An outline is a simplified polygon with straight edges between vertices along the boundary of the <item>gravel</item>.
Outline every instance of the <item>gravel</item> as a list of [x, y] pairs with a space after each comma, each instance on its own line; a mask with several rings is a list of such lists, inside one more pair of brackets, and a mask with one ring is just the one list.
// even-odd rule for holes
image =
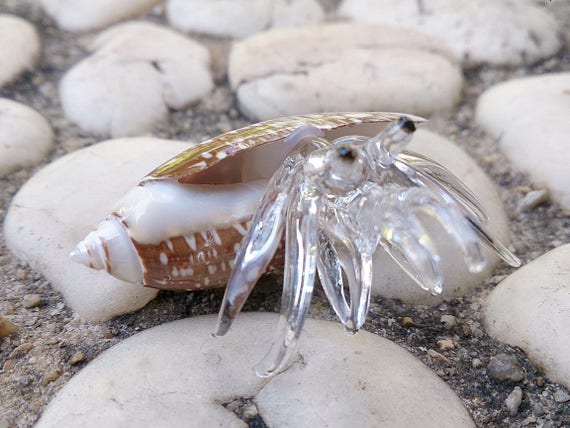
[[[99, 324], [88, 323], [75, 316], [65, 305], [62, 295], [52, 289], [48, 282], [8, 252], [0, 231], [0, 316], [12, 322], [19, 330], [0, 340], [0, 427], [32, 426], [46, 405], [74, 374], [109, 347], [140, 331], [166, 322], [197, 315], [217, 312], [224, 290], [185, 293], [163, 292], [142, 310]], [[498, 282], [512, 271], [502, 264], [493, 276], [471, 295], [449, 301], [436, 307], [406, 305], [399, 302], [374, 298], [365, 329], [389, 339], [409, 350], [437, 373], [461, 398], [478, 426], [538, 426], [561, 427], [570, 425], [570, 406], [567, 389], [548, 380], [542, 371], [519, 350], [493, 340], [485, 333], [482, 323], [482, 311], [485, 297]], [[512, 68], [481, 67], [467, 72], [462, 103], [449, 115], [433, 118], [430, 127], [458, 142], [486, 171], [496, 184], [511, 217], [514, 247], [518, 256], [527, 262], [570, 240], [570, 214], [548, 200], [533, 201], [533, 191], [542, 191], [523, 174], [512, 169], [493, 141], [473, 125], [474, 105], [478, 95], [493, 84], [510, 78], [567, 70], [570, 62], [570, 50], [566, 49], [553, 58], [528, 67]], [[49, 119], [55, 131], [57, 144], [46, 163], [78, 148], [92, 144], [102, 139], [82, 132], [63, 117], [56, 87], [64, 72], [86, 55], [81, 45], [92, 33], [78, 35], [61, 31], [36, 8], [23, 1], [7, 0], [0, 3], [0, 13], [15, 13], [34, 23], [42, 36], [44, 46], [42, 68], [26, 74], [13, 84], [0, 90], [0, 96], [20, 101], [37, 110]], [[215, 53], [214, 63], [217, 88], [211, 96], [191, 109], [171, 113], [169, 119], [155, 128], [153, 134], [158, 137], [197, 141], [250, 123], [239, 112], [222, 70], [227, 60], [228, 40], [202, 39]], [[247, 304], [245, 310], [278, 311], [281, 274], [267, 275]], [[491, 359], [500, 354], [506, 354], [517, 359], [525, 376], [519, 381], [500, 381], [486, 374]], [[28, 168], [12, 173], [0, 181], [0, 223], [4, 219], [12, 197], [37, 168]], [[266, 426], [256, 411], [254, 399], [245, 397], [228, 404], [252, 426]], [[335, 320], [323, 292], [317, 291], [310, 316], [324, 319]], [[550, 4], [559, 19], [569, 26], [570, 2], [554, 1]], [[521, 389], [522, 400], [516, 411], [504, 402], [516, 386]], [[147, 20], [165, 23], [158, 8]], [[41, 303], [30, 305], [30, 295], [39, 296]]]

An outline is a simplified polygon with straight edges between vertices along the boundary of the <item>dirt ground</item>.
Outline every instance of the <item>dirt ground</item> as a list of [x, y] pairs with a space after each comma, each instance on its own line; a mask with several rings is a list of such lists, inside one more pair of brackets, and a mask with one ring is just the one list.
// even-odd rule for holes
[[[0, 230], [0, 313], [18, 326], [18, 334], [0, 340], [0, 428], [32, 426], [46, 405], [74, 374], [109, 347], [140, 331], [172, 320], [218, 312], [223, 290], [184, 293], [162, 292], [141, 311], [98, 324], [84, 322], [67, 307], [61, 294], [53, 290], [48, 281], [19, 262], [7, 249]], [[498, 282], [512, 271], [502, 264], [492, 277], [471, 295], [444, 303], [435, 307], [406, 305], [398, 302], [374, 298], [365, 329], [394, 341], [414, 354], [430, 367], [457, 393], [479, 427], [509, 426], [570, 427], [570, 402], [557, 402], [553, 395], [564, 387], [549, 381], [539, 367], [532, 363], [521, 350], [495, 341], [485, 333], [482, 323], [482, 310], [486, 296]], [[474, 107], [478, 96], [495, 83], [515, 77], [570, 70], [570, 50], [566, 49], [554, 57], [527, 67], [509, 68], [483, 67], [465, 72], [465, 84], [462, 102], [452, 113], [432, 120], [431, 128], [455, 141], [474, 158], [495, 182], [512, 221], [513, 245], [517, 254], [525, 263], [562, 244], [570, 242], [570, 213], [564, 213], [557, 204], [549, 202], [522, 213], [517, 210], [525, 195], [536, 188], [526, 175], [513, 169], [499, 151], [497, 143], [474, 126]], [[0, 96], [22, 102], [43, 114], [51, 123], [56, 135], [56, 147], [44, 164], [76, 149], [103, 140], [85, 133], [64, 119], [58, 97], [57, 85], [64, 72], [86, 55], [81, 44], [93, 34], [74, 34], [61, 31], [38, 9], [18, 0], [1, 0], [0, 13], [12, 13], [23, 17], [33, 23], [41, 34], [44, 46], [41, 67], [0, 90]], [[153, 130], [156, 137], [198, 141], [250, 123], [239, 112], [224, 72], [229, 42], [222, 40], [202, 40], [213, 49], [217, 88], [211, 96], [191, 109], [171, 113], [169, 119]], [[518, 383], [500, 382], [492, 379], [485, 373], [490, 358], [500, 352], [515, 356], [523, 366], [526, 378]], [[246, 310], [279, 311], [281, 276], [275, 273], [264, 278], [265, 286], [256, 291], [246, 306]], [[15, 172], [0, 180], [0, 224], [4, 220], [12, 197], [40, 166]], [[330, 320], [335, 318], [322, 292], [317, 291], [310, 316]], [[252, 426], [265, 427], [261, 416], [240, 412], [252, 402], [247, 397], [229, 406]], [[516, 385], [523, 390], [523, 401], [517, 413], [511, 416], [503, 401]], [[569, 31], [570, 1], [552, 1], [551, 7]], [[41, 294], [41, 304], [33, 309], [23, 306], [24, 295]], [[436, 340], [446, 337], [455, 341], [456, 349], [440, 352]], [[457, 324], [449, 330], [440, 320], [445, 314], [456, 316]], [[146, 17], [154, 22], [165, 23], [159, 12]], [[436, 350], [446, 358], [434, 357], [428, 350]], [[403, 317], [410, 317], [415, 325], [403, 322]]]

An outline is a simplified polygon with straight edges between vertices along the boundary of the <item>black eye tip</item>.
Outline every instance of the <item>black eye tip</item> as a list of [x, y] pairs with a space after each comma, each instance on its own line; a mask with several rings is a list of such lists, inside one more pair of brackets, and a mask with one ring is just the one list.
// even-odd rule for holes
[[355, 155], [352, 149], [348, 147], [339, 147], [337, 151], [337, 152], [341, 158], [349, 160], [353, 160], [355, 157]]
[[416, 127], [414, 123], [414, 122], [403, 116], [398, 120], [398, 125], [405, 131], [410, 134], [416, 131]]

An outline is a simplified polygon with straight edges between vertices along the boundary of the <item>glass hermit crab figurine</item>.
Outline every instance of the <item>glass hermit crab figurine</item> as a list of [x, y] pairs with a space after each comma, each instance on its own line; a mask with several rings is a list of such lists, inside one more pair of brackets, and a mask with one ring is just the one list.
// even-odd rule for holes
[[387, 252], [420, 287], [435, 294], [441, 292], [443, 284], [438, 251], [424, 225], [425, 218], [436, 221], [459, 244], [470, 271], [477, 272], [485, 266], [481, 248], [486, 245], [511, 265], [518, 266], [520, 261], [485, 230], [487, 218], [475, 196], [447, 169], [422, 155], [404, 150], [421, 118], [390, 113], [363, 112], [310, 114], [274, 119], [231, 131], [194, 146], [156, 168], [118, 202], [107, 218], [82, 240], [70, 254], [72, 259], [91, 268], [104, 271], [123, 281], [169, 290], [195, 290], [228, 285], [221, 308], [216, 334], [224, 335], [240, 311], [260, 276], [267, 270], [283, 264], [281, 247], [284, 241], [285, 271], [281, 314], [276, 342], [258, 369], [259, 375], [268, 376], [285, 368], [294, 354], [308, 309], [317, 274], [334, 311], [350, 333], [362, 328], [367, 314], [371, 292], [373, 253], [380, 248]]
[[443, 279], [440, 273], [440, 256], [421, 220], [427, 217], [434, 219], [458, 243], [470, 272], [479, 272], [485, 264], [481, 245], [489, 247], [511, 266], [520, 266], [520, 261], [504, 245], [491, 237], [484, 227], [487, 219], [479, 202], [460, 180], [441, 165], [421, 155], [404, 150], [415, 130], [414, 122], [403, 115], [374, 137], [344, 136], [329, 142], [318, 128], [308, 125], [300, 126], [292, 135], [299, 142], [270, 180], [250, 228], [238, 251], [219, 315], [216, 335], [225, 335], [259, 278], [265, 271], [281, 243], [285, 231], [285, 265], [281, 312], [276, 339], [267, 355], [257, 368], [258, 376], [269, 376], [285, 369], [296, 352], [299, 338], [306, 318], [317, 273], [327, 297], [341, 322], [349, 332], [355, 333], [362, 327], [368, 311], [372, 281], [373, 255], [379, 246], [386, 251], [420, 287], [434, 294], [442, 292]]

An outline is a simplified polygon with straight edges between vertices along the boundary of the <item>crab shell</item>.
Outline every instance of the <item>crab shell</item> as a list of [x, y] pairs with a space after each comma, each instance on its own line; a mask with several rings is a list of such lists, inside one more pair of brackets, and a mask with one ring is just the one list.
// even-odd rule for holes
[[[336, 113], [295, 116], [266, 121], [223, 134], [195, 146], [164, 163], [142, 179], [141, 183], [122, 198], [108, 217], [75, 248], [70, 255], [73, 260], [95, 269], [103, 269], [119, 279], [160, 289], [189, 290], [225, 286], [233, 266], [233, 260], [263, 194], [267, 182], [299, 139], [290, 137], [297, 130], [308, 124], [319, 129], [326, 139], [332, 140], [344, 135], [360, 135], [371, 136], [380, 132], [386, 124], [399, 118], [401, 113]], [[282, 256], [279, 250], [269, 269], [282, 265]], [[415, 122], [423, 122], [422, 118], [405, 115]]]

